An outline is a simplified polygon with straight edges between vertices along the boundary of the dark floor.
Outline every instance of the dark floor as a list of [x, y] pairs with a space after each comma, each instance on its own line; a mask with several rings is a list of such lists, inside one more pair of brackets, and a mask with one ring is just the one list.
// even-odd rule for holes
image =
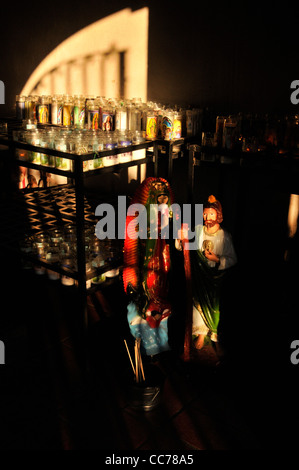
[[[1, 380], [0, 402], [2, 435], [1, 450], [80, 450], [125, 451], [141, 450], [174, 451], [260, 449], [295, 448], [297, 436], [293, 433], [294, 424], [298, 423], [298, 409], [296, 398], [295, 366], [289, 364], [289, 345], [271, 324], [268, 330], [261, 328], [264, 320], [257, 317], [261, 312], [260, 307], [253, 312], [251, 299], [244, 307], [246, 322], [241, 317], [232, 334], [226, 335], [227, 353], [220, 365], [212, 347], [206, 347], [200, 354], [196, 353], [189, 362], [183, 361], [179, 349], [157, 356], [154, 361], [144, 358], [145, 371], [160, 389], [160, 401], [157, 407], [149, 411], [132, 407], [132, 372], [124, 342], [125, 338], [131, 348], [133, 343], [127, 328], [124, 310], [125, 301], [120, 282], [88, 297], [88, 316], [89, 326], [87, 339], [77, 335], [81, 329], [76, 295], [72, 288], [62, 287], [58, 281], [49, 281], [32, 273], [15, 276], [8, 272], [3, 292], [10, 302], [2, 306], [1, 319], [2, 340], [5, 344], [6, 364], [0, 366]], [[274, 309], [265, 311], [265, 315], [278, 319]], [[86, 370], [83, 344], [87, 344], [88, 357]], [[283, 322], [287, 329], [286, 317]]]

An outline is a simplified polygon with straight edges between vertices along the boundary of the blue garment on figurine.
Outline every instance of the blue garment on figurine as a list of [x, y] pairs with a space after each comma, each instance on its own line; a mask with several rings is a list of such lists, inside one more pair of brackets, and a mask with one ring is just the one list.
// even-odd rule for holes
[[157, 328], [152, 328], [145, 319], [142, 318], [138, 312], [136, 305], [132, 301], [128, 306], [128, 310], [127, 317], [129, 325], [132, 335], [136, 338], [141, 338], [141, 346], [147, 355], [155, 355], [165, 351], [171, 350], [168, 342], [168, 316], [162, 320]]

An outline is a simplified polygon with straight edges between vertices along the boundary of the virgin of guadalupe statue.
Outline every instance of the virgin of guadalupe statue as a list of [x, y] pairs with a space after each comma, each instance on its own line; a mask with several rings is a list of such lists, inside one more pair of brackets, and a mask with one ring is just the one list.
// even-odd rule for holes
[[152, 356], [171, 349], [168, 342], [168, 328], [167, 323], [172, 310], [169, 300], [169, 276], [171, 265], [169, 239], [166, 234], [170, 234], [170, 230], [163, 231], [173, 216], [171, 208], [173, 201], [173, 195], [169, 184], [165, 179], [150, 177], [143, 181], [137, 190], [131, 202], [131, 208], [138, 207], [144, 211], [145, 224], [137, 223], [137, 212], [126, 216], [126, 233], [124, 245], [124, 260], [123, 279], [124, 289], [129, 299], [127, 310], [127, 316], [130, 329], [133, 336], [141, 339], [141, 346], [146, 355]]

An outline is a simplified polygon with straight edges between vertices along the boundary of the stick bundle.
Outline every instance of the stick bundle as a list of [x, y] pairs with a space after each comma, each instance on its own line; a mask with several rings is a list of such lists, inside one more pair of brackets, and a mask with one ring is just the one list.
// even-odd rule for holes
[[124, 340], [127, 351], [135, 378], [135, 382], [138, 383], [142, 381], [145, 381], [145, 377], [142, 360], [140, 349], [141, 340], [142, 339], [139, 338], [135, 339], [134, 352], [135, 368], [134, 366], [132, 358], [128, 348], [126, 340]]

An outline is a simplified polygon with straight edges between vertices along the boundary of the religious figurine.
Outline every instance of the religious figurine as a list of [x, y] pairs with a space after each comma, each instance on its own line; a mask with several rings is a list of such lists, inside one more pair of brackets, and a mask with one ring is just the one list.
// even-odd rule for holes
[[[208, 338], [216, 344], [218, 341], [218, 328], [220, 317], [220, 285], [227, 270], [236, 264], [237, 258], [230, 233], [223, 229], [220, 225], [223, 219], [222, 207], [220, 203], [215, 197], [211, 195], [203, 206], [203, 219], [204, 225], [197, 225], [195, 228], [195, 244], [196, 248], [189, 251], [185, 251], [185, 256], [189, 257], [189, 263], [190, 271], [189, 276], [191, 284], [190, 292], [192, 296], [193, 303], [192, 308], [192, 336], [195, 348], [200, 349], [204, 346], [205, 342]], [[176, 240], [175, 244], [177, 249], [182, 250], [184, 243], [181, 241], [188, 238], [187, 233], [181, 233], [181, 240]]]
[[[142, 348], [149, 357], [160, 353], [169, 350], [167, 321], [171, 313], [171, 306], [168, 299], [169, 289], [169, 273], [171, 266], [170, 252], [168, 232], [163, 234], [163, 229], [167, 228], [172, 217], [171, 206], [173, 202], [173, 195], [169, 184], [165, 179], [150, 177], [143, 181], [137, 190], [128, 211], [126, 222], [126, 234], [124, 246], [124, 263], [123, 276], [124, 290], [129, 297], [128, 312], [127, 316], [131, 332], [135, 338], [140, 338]], [[137, 219], [136, 207], [140, 209], [139, 218]], [[145, 217], [141, 218], [142, 209]], [[129, 214], [130, 207], [134, 212]]]

